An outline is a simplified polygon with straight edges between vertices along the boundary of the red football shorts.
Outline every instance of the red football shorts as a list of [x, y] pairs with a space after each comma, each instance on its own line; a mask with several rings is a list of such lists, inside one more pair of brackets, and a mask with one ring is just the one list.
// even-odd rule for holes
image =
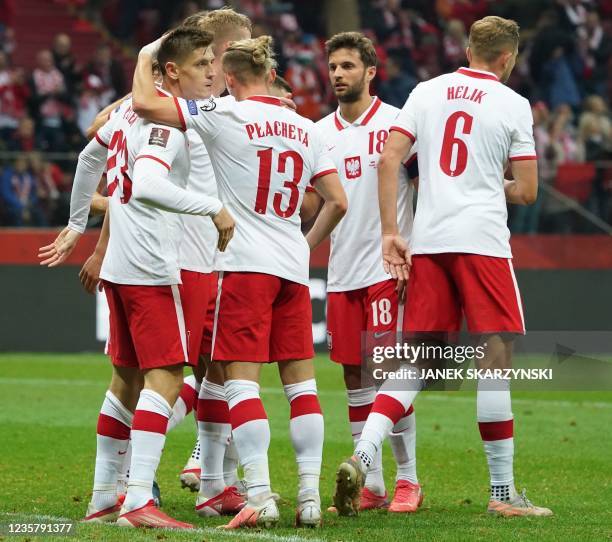
[[114, 365], [124, 367], [134, 367], [142, 370], [169, 366], [186, 363], [187, 351], [185, 326], [181, 299], [178, 285], [151, 286], [131, 285], [122, 285], [103, 281], [104, 290], [106, 295], [110, 312], [110, 329], [108, 347], [108, 352]]
[[408, 283], [404, 322], [404, 332], [460, 332], [463, 314], [466, 320], [468, 332], [476, 334], [498, 333], [503, 332], [524, 334], [525, 330], [521, 297], [510, 259], [473, 254], [455, 253], [413, 255], [410, 276]]
[[212, 314], [210, 320], [210, 327], [208, 322], [208, 312], [211, 305], [213, 313], [216, 296], [216, 290], [217, 278], [216, 273], [203, 273], [185, 270], [181, 270], [181, 277], [182, 285], [178, 286], [180, 290], [187, 335], [187, 342], [189, 361], [190, 365], [197, 365], [200, 354], [210, 353], [210, 347], [204, 353], [207, 327], [209, 326], [208, 338], [207, 342], [209, 346], [212, 332]]
[[312, 312], [309, 287], [272, 275], [247, 272], [221, 272], [213, 335], [212, 360], [217, 361], [277, 362], [293, 360], [309, 359], [314, 356], [312, 332]]
[[[359, 289], [342, 292], [329, 292], [327, 298], [327, 334], [331, 360], [344, 365], [360, 365], [366, 342], [370, 347], [380, 339], [376, 336], [381, 333], [381, 338], [395, 340], [398, 327], [398, 312], [399, 302], [394, 278]], [[364, 332], [369, 336], [364, 338]]]

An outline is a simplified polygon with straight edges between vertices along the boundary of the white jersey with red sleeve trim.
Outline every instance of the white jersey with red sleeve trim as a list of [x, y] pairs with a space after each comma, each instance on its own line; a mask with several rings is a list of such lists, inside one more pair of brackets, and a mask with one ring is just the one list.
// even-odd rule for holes
[[321, 135], [313, 122], [284, 107], [280, 99], [269, 96], [253, 96], [240, 102], [230, 97], [197, 101], [175, 100], [185, 129], [194, 129], [205, 143], [212, 162], [220, 198], [236, 221], [235, 233], [225, 252], [217, 254], [215, 268], [221, 271], [234, 271], [266, 273], [305, 285], [309, 283], [309, 247], [301, 231], [299, 212], [306, 187], [318, 177], [337, 171], [327, 152]]
[[[210, 217], [194, 215], [183, 215], [184, 232], [180, 246], [179, 265], [181, 269], [202, 273], [209, 273], [213, 271], [218, 237], [218, 233]], [[191, 165], [187, 187], [190, 191], [211, 196], [218, 197], [217, 185], [214, 172], [208, 152], [199, 135], [193, 130], [187, 130]]]
[[[348, 212], [331, 234], [331, 248], [328, 271], [327, 290], [331, 292], [356, 290], [391, 278], [383, 269], [382, 256], [380, 216], [378, 201], [378, 162], [391, 125], [400, 110], [383, 102], [375, 96], [370, 106], [353, 124], [343, 119], [339, 109], [316, 123], [323, 134], [331, 156], [336, 166], [348, 199]], [[413, 216], [413, 185], [409, 178], [408, 167], [416, 157], [414, 146], [399, 172], [398, 191], [398, 223], [402, 236], [408, 240], [411, 232]]]
[[405, 134], [418, 142], [419, 190], [411, 247], [413, 253], [469, 253], [508, 258], [511, 254], [504, 187], [504, 173], [509, 160], [531, 160], [536, 158], [532, 127], [533, 121], [529, 102], [504, 84], [492, 73], [466, 68], [456, 71], [419, 84], [412, 92], [391, 129]]
[[132, 197], [133, 170], [137, 160], [151, 160], [169, 169], [169, 181], [182, 188], [186, 186], [190, 163], [186, 135], [177, 129], [148, 122], [140, 119], [132, 109], [131, 98], [122, 103], [117, 113], [100, 130], [96, 136], [97, 140], [108, 147], [107, 170], [107, 185], [109, 200], [110, 226], [110, 238], [100, 274], [101, 278], [117, 284], [150, 285], [164, 285], [180, 283], [178, 263], [178, 249], [183, 227], [181, 215], [161, 210], [138, 201]]

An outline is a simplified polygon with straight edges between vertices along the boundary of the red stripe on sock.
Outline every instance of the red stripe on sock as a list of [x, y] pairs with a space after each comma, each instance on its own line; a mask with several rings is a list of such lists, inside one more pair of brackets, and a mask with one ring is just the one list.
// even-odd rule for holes
[[410, 405], [410, 406], [405, 415], [406, 416], [410, 416], [414, 411], [413, 405]]
[[145, 410], [136, 410], [133, 419], [132, 430], [136, 430], [153, 432], [165, 435], [167, 431], [168, 419], [166, 416], [153, 412]]
[[290, 419], [309, 414], [322, 414], [321, 407], [316, 394], [309, 394], [296, 397], [290, 404]]
[[224, 400], [199, 399], [197, 409], [197, 420], [203, 422], [219, 423], [230, 424], [230, 413], [227, 402]]
[[368, 403], [370, 404], [359, 406], [353, 406], [349, 405], [348, 410], [349, 422], [362, 422], [366, 421], [369, 414], [372, 408], [373, 403]]
[[494, 441], [508, 439], [513, 437], [513, 419], [510, 420], [493, 422], [479, 422], [478, 424], [482, 440], [485, 441]]
[[186, 383], [184, 383], [178, 396], [182, 399], [186, 406], [186, 415], [190, 413], [194, 408], [198, 399], [198, 395], [195, 389]]
[[128, 440], [130, 436], [130, 427], [118, 420], [100, 412], [97, 425], [97, 434], [108, 437], [120, 440]]
[[371, 410], [372, 413], [376, 412], [387, 417], [392, 421], [394, 425], [406, 414], [406, 410], [402, 404], [391, 396], [379, 393], [376, 398]]
[[267, 419], [267, 415], [264, 408], [263, 404], [259, 398], [252, 398], [240, 402], [230, 409], [230, 417], [232, 429], [236, 429], [243, 424], [258, 419]]

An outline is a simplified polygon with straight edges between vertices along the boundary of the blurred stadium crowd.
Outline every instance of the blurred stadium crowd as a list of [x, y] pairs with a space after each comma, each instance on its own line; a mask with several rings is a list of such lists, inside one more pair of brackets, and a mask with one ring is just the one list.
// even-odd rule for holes
[[[541, 184], [553, 188], [553, 193], [544, 190], [534, 206], [511, 210], [511, 228], [515, 233], [601, 231], [592, 221], [580, 222], [574, 218], [576, 203], [603, 223], [612, 224], [612, 126], [609, 108], [612, 86], [612, 0], [358, 0], [362, 28], [376, 44], [380, 67], [374, 91], [385, 101], [401, 108], [415, 84], [464, 65], [467, 33], [472, 22], [489, 13], [517, 19], [521, 27], [521, 55], [509, 84], [532, 102]], [[10, 14], [16, 0], [0, 0], [0, 152], [3, 156], [0, 177], [0, 226], [41, 226], [65, 224], [74, 163], [54, 160], [52, 153], [78, 152], [83, 147], [85, 130], [98, 110], [129, 91], [129, 76], [106, 43], [100, 44], [90, 62], [80, 65], [73, 54], [70, 36], [61, 33], [36, 56], [36, 67], [28, 72], [11, 61], [21, 38], [13, 31]], [[239, 0], [227, 3], [222, 0], [179, 1], [153, 0], [53, 0], [57, 3], [70, 4], [82, 17], [109, 31], [110, 39], [136, 50], [192, 13], [229, 4], [249, 16], [254, 22], [254, 35], [269, 34], [275, 37], [280, 71], [292, 86], [299, 112], [317, 121], [335, 107], [328, 81], [324, 44], [330, 25], [323, 1]]]

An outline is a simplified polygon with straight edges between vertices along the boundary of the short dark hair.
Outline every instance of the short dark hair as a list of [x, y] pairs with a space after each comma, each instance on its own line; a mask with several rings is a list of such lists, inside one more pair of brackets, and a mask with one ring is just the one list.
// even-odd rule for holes
[[208, 48], [214, 39], [211, 33], [192, 27], [179, 27], [169, 33], [163, 41], [158, 52], [157, 59], [161, 73], [165, 75], [165, 66], [167, 62], [173, 62], [180, 63], [186, 59], [194, 50], [201, 48]]
[[363, 34], [359, 32], [343, 32], [334, 35], [325, 43], [325, 47], [328, 57], [337, 50], [344, 48], [357, 50], [363, 63], [366, 67], [377, 66], [377, 55], [372, 41]]
[[277, 74], [272, 85], [288, 93], [293, 93], [293, 90], [291, 86], [286, 79]]

